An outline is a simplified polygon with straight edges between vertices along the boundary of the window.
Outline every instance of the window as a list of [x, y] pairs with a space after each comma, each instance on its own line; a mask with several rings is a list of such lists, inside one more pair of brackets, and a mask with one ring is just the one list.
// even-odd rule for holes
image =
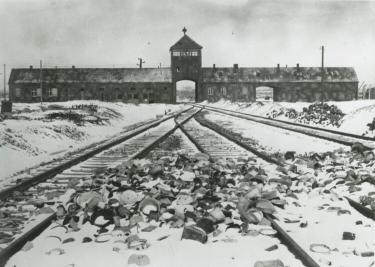
[[176, 71], [179, 72], [180, 72], [180, 68], [178, 67], [176, 67]]
[[48, 96], [51, 97], [56, 97], [58, 96], [58, 92], [57, 88], [49, 88], [48, 91]]
[[15, 91], [15, 95], [16, 97], [20, 97], [21, 95], [21, 88], [16, 88]]
[[208, 87], [208, 95], [213, 95], [213, 88], [212, 87]]
[[243, 86], [245, 87], [242, 87], [242, 93], [243, 95], [247, 95], [248, 94], [248, 90], [247, 87]]
[[41, 88], [33, 88], [31, 92], [31, 96], [34, 97], [40, 97], [41, 95]]
[[225, 95], [226, 97], [227, 93], [226, 87], [221, 87], [221, 93], [224, 97]]
[[173, 54], [173, 56], [198, 56], [198, 51], [184, 51], [178, 52], [180, 51], [174, 51]]

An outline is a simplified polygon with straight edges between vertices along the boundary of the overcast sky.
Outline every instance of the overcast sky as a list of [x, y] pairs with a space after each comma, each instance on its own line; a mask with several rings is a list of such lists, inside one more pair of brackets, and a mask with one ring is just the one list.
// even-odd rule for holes
[[285, 0], [275, 1], [259, 0], [255, 1], [235, 0], [87, 0], [0, 0], [0, 65], [5, 63], [10, 67], [26, 67], [39, 64], [40, 58], [47, 66], [107, 67], [116, 66], [136, 67], [137, 57], [142, 57], [146, 60], [145, 67], [155, 67], [160, 63], [166, 68], [170, 63], [169, 49], [182, 35], [184, 25], [188, 30], [187, 34], [203, 47], [203, 66], [210, 66], [214, 63], [218, 66], [231, 66], [236, 63], [243, 67], [258, 66], [274, 66], [278, 64], [292, 66], [299, 62], [301, 66], [320, 66], [320, 46], [325, 44], [326, 50], [325, 65], [330, 66], [354, 66], [361, 81], [375, 83], [375, 1], [326, 1], [307, 0], [291, 1]]

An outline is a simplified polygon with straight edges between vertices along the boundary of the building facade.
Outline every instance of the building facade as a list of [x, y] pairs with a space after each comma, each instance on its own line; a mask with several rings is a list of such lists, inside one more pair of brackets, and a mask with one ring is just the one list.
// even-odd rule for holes
[[170, 48], [171, 63], [170, 68], [74, 68], [52, 68], [36, 69], [31, 67], [23, 69], [12, 69], [9, 80], [10, 98], [12, 102], [62, 101], [84, 99], [91, 100], [157, 103], [176, 103], [177, 82], [185, 80], [193, 81], [195, 85], [195, 101], [200, 102], [205, 100], [216, 101], [222, 98], [229, 99], [233, 101], [255, 101], [258, 89], [264, 87], [270, 88], [273, 92], [273, 100], [290, 102], [303, 101], [310, 102], [324, 100], [331, 100], [340, 101], [357, 99], [358, 91], [358, 80], [354, 69], [350, 67], [331, 67], [325, 68], [323, 73], [319, 67], [300, 67], [297, 63], [296, 67], [282, 67], [278, 65], [272, 68], [239, 67], [237, 63], [231, 67], [219, 68], [214, 65], [210, 68], [202, 67], [202, 47], [188, 36], [184, 27], [182, 38]]

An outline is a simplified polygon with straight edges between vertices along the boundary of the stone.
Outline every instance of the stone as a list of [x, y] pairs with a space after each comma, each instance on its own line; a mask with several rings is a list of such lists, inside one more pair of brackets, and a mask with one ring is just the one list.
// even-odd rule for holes
[[33, 243], [31, 241], [27, 241], [25, 245], [22, 247], [22, 251], [27, 251], [33, 248]]
[[343, 232], [343, 234], [342, 239], [345, 240], [355, 240], [356, 236], [354, 233], [348, 232]]
[[197, 241], [203, 243], [203, 244], [206, 243], [208, 238], [206, 232], [202, 229], [198, 227], [194, 226], [185, 226], [184, 230], [183, 231], [181, 239], [188, 239]]
[[195, 173], [188, 171], [183, 171], [183, 172], [179, 177], [182, 181], [189, 182], [193, 182], [195, 177], [196, 177], [195, 174]]
[[119, 195], [119, 201], [121, 205], [127, 205], [131, 206], [142, 200], [143, 196], [143, 195], [132, 190], [127, 190], [123, 192]]
[[138, 266], [143, 266], [148, 265], [150, 264], [150, 260], [148, 256], [147, 255], [139, 254], [133, 254], [129, 256], [128, 260], [128, 264], [134, 264]]

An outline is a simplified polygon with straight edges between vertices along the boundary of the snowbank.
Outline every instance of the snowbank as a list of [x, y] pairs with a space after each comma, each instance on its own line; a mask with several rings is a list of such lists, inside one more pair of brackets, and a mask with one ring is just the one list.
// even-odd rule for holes
[[[0, 121], [0, 180], [4, 179], [14, 173], [33, 166], [62, 156], [68, 152], [82, 148], [92, 143], [99, 142], [124, 130], [125, 127], [139, 122], [156, 118], [156, 115], [164, 115], [167, 110], [174, 111], [183, 107], [178, 105], [156, 104], [141, 104], [137, 105], [131, 104], [94, 101], [67, 101], [69, 102], [45, 103], [15, 103], [13, 107], [14, 111], [10, 118]], [[60, 113], [67, 114], [71, 112], [82, 117], [82, 123], [78, 124], [72, 120], [64, 119], [56, 119], [52, 120], [48, 119], [48, 115], [53, 113], [55, 114]], [[89, 110], [90, 105], [98, 110]]]
[[[331, 125], [314, 125], [316, 126], [332, 129], [339, 131], [374, 137], [375, 136], [375, 132], [368, 131], [368, 127], [367, 124], [372, 122], [372, 121], [375, 116], [375, 100], [358, 100], [356, 101], [332, 101], [326, 102], [330, 105], [335, 105], [346, 114], [341, 121], [341, 124], [338, 128]], [[299, 112], [303, 111], [303, 108], [308, 107], [312, 103], [304, 102], [298, 102], [294, 103], [288, 102], [257, 102], [249, 103], [233, 102], [224, 99], [214, 103], [203, 102], [202, 104], [206, 104], [214, 107], [223, 108], [246, 113], [261, 116], [268, 116], [272, 111], [276, 111], [276, 112], [292, 108]], [[294, 121], [283, 114], [276, 117], [276, 119], [288, 121]], [[311, 126], [315, 124], [310, 123]]]

